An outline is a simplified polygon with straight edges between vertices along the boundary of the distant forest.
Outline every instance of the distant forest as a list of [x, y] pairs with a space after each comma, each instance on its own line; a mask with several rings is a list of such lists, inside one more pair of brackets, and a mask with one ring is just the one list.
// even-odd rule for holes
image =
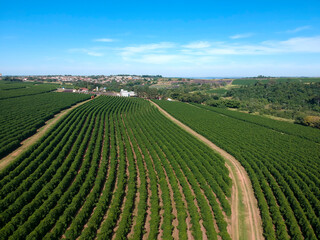
[[[320, 127], [320, 83], [316, 82], [307, 84], [294, 82], [278, 83], [271, 82], [264, 84], [259, 82], [254, 85], [247, 86], [243, 86], [239, 88], [234, 88], [226, 93], [226, 97], [231, 97], [235, 100], [239, 100], [241, 103], [241, 109], [251, 112], [259, 112], [262, 114], [269, 114], [281, 117], [294, 119], [296, 122], [317, 127]], [[310, 116], [314, 116], [311, 119]]]
[[300, 83], [269, 83], [265, 84], [261, 83], [258, 83], [252, 86], [246, 86], [228, 91], [226, 97], [231, 96], [236, 99], [243, 101], [247, 101], [253, 99], [257, 99], [268, 103], [273, 105], [273, 107], [284, 109], [297, 110], [306, 109], [316, 111], [320, 111], [320, 83], [312, 83], [308, 84]]
[[[164, 89], [159, 89], [153, 93], [151, 98], [163, 97], [164, 98], [169, 97], [176, 100], [184, 102], [190, 102], [208, 105], [210, 106], [224, 108], [234, 108], [251, 113], [258, 113], [262, 115], [270, 115], [293, 120], [297, 123], [314, 127], [320, 128], [320, 82], [298, 82], [296, 81], [284, 82], [270, 81], [266, 82], [258, 81], [253, 84], [237, 87], [229, 89], [218, 87], [212, 90], [210, 85], [181, 84], [178, 88]], [[142, 95], [138, 91], [138, 96]]]

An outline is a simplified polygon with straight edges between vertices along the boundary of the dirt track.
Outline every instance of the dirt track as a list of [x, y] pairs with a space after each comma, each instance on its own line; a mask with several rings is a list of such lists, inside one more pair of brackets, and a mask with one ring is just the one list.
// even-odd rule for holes
[[[254, 195], [253, 190], [251, 186], [251, 182], [245, 170], [237, 160], [231, 155], [222, 149], [217, 146], [207, 139], [173, 117], [155, 103], [151, 101], [150, 102], [154, 105], [168, 118], [185, 130], [196, 137], [200, 140], [205, 143], [211, 148], [225, 158], [227, 166], [230, 172], [230, 176], [233, 182], [231, 202], [232, 213], [231, 216], [230, 232], [232, 239], [259, 239], [257, 240], [263, 239], [262, 230], [262, 225], [259, 210], [257, 206], [257, 202]], [[241, 204], [243, 206], [243, 210], [239, 209]], [[244, 215], [245, 221], [242, 220], [242, 215]]]
[[21, 142], [21, 146], [11, 153], [5, 157], [0, 160], [0, 170], [4, 169], [9, 163], [15, 159], [24, 151], [30, 146], [32, 145], [39, 139], [58, 121], [65, 115], [75, 108], [91, 100], [91, 99], [84, 101], [77, 104], [69, 108], [64, 110], [57, 114], [51, 119], [46, 122], [44, 126], [43, 126], [37, 130], [37, 133]]

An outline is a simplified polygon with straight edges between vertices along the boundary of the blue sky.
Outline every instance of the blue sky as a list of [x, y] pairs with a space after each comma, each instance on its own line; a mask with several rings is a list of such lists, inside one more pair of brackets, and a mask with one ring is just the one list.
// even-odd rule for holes
[[161, 1], [62, 1], [1, 1], [0, 26], [0, 73], [7, 75], [58, 74], [118, 74], [122, 73], [137, 74], [161, 74], [165, 76], [198, 77], [218, 76], [222, 77], [266, 75], [277, 76], [320, 76], [320, 1], [307, 0], [303, 1], [213, 1], [169, 1], [165, 0]]

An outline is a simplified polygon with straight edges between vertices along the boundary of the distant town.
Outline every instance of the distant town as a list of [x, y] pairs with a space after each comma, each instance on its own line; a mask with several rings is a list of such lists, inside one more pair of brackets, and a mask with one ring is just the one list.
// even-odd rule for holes
[[[90, 75], [86, 76], [76, 75], [43, 75], [21, 76], [3, 76], [4, 80], [9, 80], [11, 79], [24, 81], [26, 81], [24, 82], [38, 80], [36, 81], [58, 82], [72, 82], [83, 81], [93, 83], [97, 83], [102, 84], [109, 83], [114, 81], [120, 83], [126, 83], [130, 81], [144, 81], [149, 82], [153, 81], [158, 78], [162, 78], [162, 76], [160, 75], [130, 75], [120, 74], [118, 75]], [[1, 78], [2, 74], [0, 74]]]

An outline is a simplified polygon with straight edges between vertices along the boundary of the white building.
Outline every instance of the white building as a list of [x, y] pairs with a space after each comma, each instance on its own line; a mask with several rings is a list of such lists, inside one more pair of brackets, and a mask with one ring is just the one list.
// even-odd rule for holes
[[135, 92], [131, 91], [129, 91], [121, 89], [120, 94], [121, 97], [129, 97], [136, 96]]

